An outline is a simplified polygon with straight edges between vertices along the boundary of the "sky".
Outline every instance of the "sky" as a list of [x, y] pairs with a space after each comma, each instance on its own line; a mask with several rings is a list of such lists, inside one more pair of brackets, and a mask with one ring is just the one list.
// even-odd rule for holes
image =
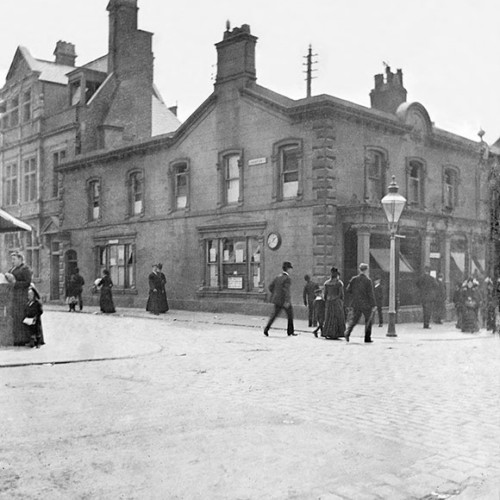
[[[370, 107], [369, 91], [374, 87], [374, 75], [384, 72], [384, 60], [393, 70], [402, 69], [409, 102], [418, 102], [425, 106], [435, 126], [476, 141], [480, 129], [485, 130], [484, 140], [491, 144], [500, 138], [500, 2], [496, 0], [316, 0], [299, 1], [257, 0], [182, 0], [138, 0], [140, 29], [154, 33], [155, 82], [166, 104], [178, 107], [179, 118], [184, 122], [212, 92], [216, 67], [216, 50], [214, 44], [221, 41], [228, 19], [232, 28], [249, 23], [253, 35], [258, 37], [256, 52], [257, 83], [293, 99], [306, 97], [305, 59], [310, 43], [316, 58], [312, 95], [327, 94]], [[74, 43], [78, 54], [77, 65], [81, 65], [107, 53], [108, 33], [107, 0], [4, 0], [2, 28], [0, 32], [0, 79], [3, 83], [17, 46], [25, 46], [36, 59], [53, 60], [53, 52], [58, 39]]]

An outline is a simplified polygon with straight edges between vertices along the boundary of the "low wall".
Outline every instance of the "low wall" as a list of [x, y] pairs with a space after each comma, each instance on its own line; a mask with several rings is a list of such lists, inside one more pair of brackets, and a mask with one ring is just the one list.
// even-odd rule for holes
[[12, 324], [12, 310], [13, 288], [12, 284], [0, 283], [0, 346], [13, 346], [14, 342]]

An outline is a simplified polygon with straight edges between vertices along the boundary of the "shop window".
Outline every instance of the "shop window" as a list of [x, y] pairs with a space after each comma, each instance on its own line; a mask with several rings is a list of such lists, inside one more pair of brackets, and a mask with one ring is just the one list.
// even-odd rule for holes
[[37, 165], [36, 158], [32, 157], [23, 161], [23, 181], [24, 185], [23, 188], [24, 196], [23, 198], [24, 202], [29, 202], [37, 200]]
[[189, 163], [186, 159], [181, 161], [177, 161], [171, 165], [169, 169], [170, 185], [170, 211], [188, 209], [189, 205]]
[[300, 198], [302, 194], [302, 142], [298, 140], [286, 140], [276, 144], [275, 143], [273, 156], [274, 170], [273, 198], [277, 201]]
[[262, 286], [261, 259], [261, 240], [256, 237], [243, 236], [239, 237], [216, 238], [204, 240], [205, 264], [205, 288], [225, 291], [244, 292], [258, 291]]
[[443, 204], [445, 209], [449, 210], [453, 210], [457, 206], [458, 196], [458, 171], [454, 168], [448, 167], [443, 170]]
[[5, 168], [4, 183], [4, 195], [5, 197], [4, 202], [6, 206], [12, 205], [16, 205], [18, 202], [18, 167], [17, 163], [8, 163]]
[[366, 200], [373, 203], [378, 203], [384, 195], [386, 190], [386, 181], [385, 170], [387, 162], [384, 152], [374, 149], [367, 149], [365, 156], [366, 196]]
[[88, 195], [89, 217], [89, 221], [95, 221], [101, 218], [101, 185], [99, 179], [93, 179], [88, 182]]
[[132, 216], [142, 215], [144, 208], [144, 185], [143, 176], [142, 172], [138, 171], [134, 171], [129, 174], [128, 179], [129, 207], [129, 215]]
[[424, 175], [425, 171], [423, 162], [416, 160], [409, 160], [407, 164], [407, 198], [408, 204], [419, 207], [423, 207], [424, 197]]
[[96, 253], [97, 267], [96, 271], [98, 276], [102, 276], [104, 269], [109, 270], [114, 287], [120, 289], [136, 289], [136, 283], [135, 279], [136, 273], [136, 268], [135, 243], [109, 243], [96, 245]]

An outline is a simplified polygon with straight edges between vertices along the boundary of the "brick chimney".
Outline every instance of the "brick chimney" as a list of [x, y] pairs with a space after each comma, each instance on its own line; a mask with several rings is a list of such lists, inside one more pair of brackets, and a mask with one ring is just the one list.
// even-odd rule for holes
[[218, 55], [216, 85], [219, 85], [228, 81], [237, 80], [244, 86], [250, 82], [256, 82], [255, 53], [255, 49], [257, 38], [250, 33], [250, 25], [244, 24], [238, 28], [231, 29], [228, 21], [223, 37], [222, 41], [216, 44]]
[[55, 55], [55, 62], [58, 64], [70, 66], [75, 67], [75, 61], [77, 56], [75, 50], [75, 45], [71, 43], [59, 40], [57, 43], [53, 54]]
[[371, 107], [379, 110], [391, 113], [395, 113], [400, 104], [406, 102], [407, 92], [403, 85], [403, 77], [402, 70], [398, 69], [396, 73], [392, 73], [390, 67], [386, 66], [385, 82], [384, 79], [384, 74], [379, 74], [375, 75], [375, 87], [370, 93]]

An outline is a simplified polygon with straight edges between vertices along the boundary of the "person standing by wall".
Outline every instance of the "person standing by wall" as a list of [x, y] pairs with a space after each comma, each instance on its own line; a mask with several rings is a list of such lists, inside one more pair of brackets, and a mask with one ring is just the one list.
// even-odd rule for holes
[[434, 323], [438, 324], [442, 324], [446, 317], [446, 286], [444, 282], [444, 277], [443, 273], [438, 273], [436, 281], [435, 298], [433, 313], [433, 319]]
[[113, 300], [112, 293], [113, 282], [112, 282], [109, 271], [106, 268], [103, 272], [103, 276], [99, 282], [100, 292], [100, 306], [101, 312], [106, 313], [114, 313], [116, 312]]
[[293, 311], [291, 300], [291, 295], [290, 291], [291, 285], [291, 279], [289, 274], [289, 270], [294, 268], [289, 261], [284, 261], [282, 267], [283, 272], [273, 280], [269, 286], [269, 289], [271, 293], [271, 301], [274, 305], [274, 310], [264, 330], [264, 335], [267, 336], [270, 328], [276, 318], [279, 314], [281, 310], [284, 310], [287, 316], [287, 336], [294, 336], [298, 335], [294, 332]]
[[83, 308], [82, 292], [85, 282], [84, 278], [80, 275], [78, 266], [74, 271], [74, 274], [71, 276], [70, 281], [72, 285], [74, 295], [77, 299], [80, 312]]
[[376, 305], [372, 281], [368, 276], [368, 265], [362, 262], [359, 266], [359, 274], [351, 279], [345, 291], [351, 296], [351, 306], [354, 311], [345, 335], [346, 341], [349, 342], [350, 336], [354, 328], [363, 314], [365, 321], [364, 343], [369, 343], [373, 342], [371, 338], [372, 324], [373, 314], [376, 309]]
[[430, 275], [431, 268], [427, 265], [424, 269], [424, 274], [420, 276], [416, 282], [416, 286], [419, 292], [423, 311], [423, 328], [430, 329], [430, 321], [436, 296], [437, 284], [435, 278]]
[[14, 343], [15, 346], [24, 346], [30, 343], [30, 332], [23, 323], [25, 306], [28, 300], [28, 289], [30, 286], [32, 278], [32, 273], [30, 269], [24, 262], [24, 256], [18, 252], [11, 253], [12, 266], [9, 272], [5, 274], [7, 280], [13, 284], [13, 299], [12, 306], [13, 326], [12, 324]]
[[146, 307], [146, 310], [155, 315], [159, 315], [161, 307], [161, 289], [163, 286], [160, 274], [158, 268], [158, 264], [152, 264], [152, 272], [148, 275], [149, 289], [149, 295]]
[[313, 308], [315, 297], [315, 291], [318, 285], [313, 281], [312, 281], [310, 276], [307, 274], [303, 277], [306, 283], [303, 290], [303, 299], [304, 305], [308, 307], [308, 327], [314, 327], [318, 324], [314, 317], [314, 308]]
[[160, 313], [166, 313], [169, 309], [169, 308], [166, 291], [166, 277], [164, 273], [162, 271], [163, 266], [161, 262], [158, 265], [158, 272], [160, 276], [162, 285], [161, 284], [160, 293]]

